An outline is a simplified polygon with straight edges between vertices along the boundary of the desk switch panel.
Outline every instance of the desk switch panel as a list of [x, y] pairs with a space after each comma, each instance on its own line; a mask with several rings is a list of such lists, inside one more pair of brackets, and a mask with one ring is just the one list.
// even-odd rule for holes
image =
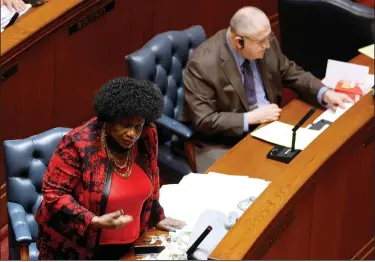
[[7, 80], [9, 78], [14, 75], [18, 72], [18, 63], [15, 64], [5, 71], [0, 77], [0, 84]]

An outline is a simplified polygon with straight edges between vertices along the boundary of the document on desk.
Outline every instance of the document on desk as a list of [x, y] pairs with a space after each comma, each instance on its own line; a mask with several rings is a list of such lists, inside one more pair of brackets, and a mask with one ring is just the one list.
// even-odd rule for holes
[[374, 59], [374, 44], [367, 46], [359, 49], [358, 51], [373, 59]]
[[[318, 117], [312, 122], [315, 123], [316, 123], [322, 119], [332, 122], [333, 122], [339, 118], [341, 116], [355, 104], [352, 103], [345, 103], [345, 109], [343, 109], [339, 107], [334, 112], [332, 109], [328, 109], [324, 112]], [[309, 126], [306, 127], [309, 128]]]
[[331, 88], [335, 88], [338, 82], [342, 80], [346, 80], [355, 82], [360, 83], [364, 85], [367, 83], [367, 79], [369, 74], [369, 67], [350, 63], [333, 60], [329, 59], [327, 63], [326, 73], [325, 77], [322, 81], [326, 86]]
[[[8, 25], [12, 18], [16, 13], [17, 12], [13, 9], [10, 10], [6, 5], [2, 5], [4, 6], [1, 6], [1, 32], [3, 32], [4, 28]], [[25, 9], [21, 10], [19, 13], [19, 17], [26, 13], [32, 6], [30, 5], [32, 4], [26, 4], [26, 5]]]
[[[292, 130], [294, 126], [279, 121], [275, 121], [267, 125], [252, 132], [251, 135], [257, 138], [264, 140], [273, 144], [281, 145], [287, 147], [291, 147], [292, 143]], [[296, 133], [295, 148], [301, 150], [305, 149], [309, 144], [325, 130], [325, 127], [320, 130], [313, 130], [300, 127]]]
[[222, 212], [229, 217], [229, 213], [235, 211], [239, 202], [252, 196], [257, 197], [266, 189], [270, 182], [260, 179], [250, 178], [247, 176], [239, 176], [220, 174], [216, 173], [202, 174], [191, 173], [183, 177], [179, 184], [163, 185], [160, 190], [160, 203], [163, 207], [166, 216], [185, 221], [187, 225], [184, 230], [191, 230], [201, 214], [207, 210], [214, 210]]

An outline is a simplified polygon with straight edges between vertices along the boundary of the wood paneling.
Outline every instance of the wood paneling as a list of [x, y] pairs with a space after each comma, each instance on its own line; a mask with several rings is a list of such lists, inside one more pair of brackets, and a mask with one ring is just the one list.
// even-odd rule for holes
[[0, 216], [0, 226], [1, 230], [0, 241], [3, 240], [7, 233], [7, 228], [6, 230], [2, 228], [7, 225], [7, 213], [6, 194], [6, 185], [4, 184], [3, 183], [0, 187], [0, 205], [1, 209]]
[[267, 229], [267, 233], [255, 243], [252, 249], [246, 257], [246, 260], [302, 260], [309, 256], [310, 244], [310, 240], [309, 236], [311, 229], [312, 216], [314, 199], [314, 185], [312, 185], [308, 188], [304, 189], [301, 193], [297, 194], [294, 200], [290, 201], [283, 211], [278, 222], [272, 225]]
[[[52, 121], [54, 78], [54, 35], [49, 35], [44, 38], [25, 52], [21, 54], [8, 64], [11, 66], [18, 64], [18, 72], [1, 83], [1, 99], [0, 103], [1, 109], [1, 140], [5, 139], [13, 139], [24, 138], [42, 132], [51, 127]], [[3, 69], [1, 74], [7, 71], [8, 67]]]
[[208, 37], [212, 36], [216, 32], [229, 26], [230, 19], [237, 10], [242, 7], [251, 5], [262, 9], [269, 17], [271, 21], [272, 27], [278, 37], [279, 34], [278, 23], [275, 18], [278, 20], [277, 0], [269, 0], [265, 1], [261, 0], [235, 0], [230, 2], [222, 0], [204, 0], [206, 1], [195, 0], [189, 1], [188, 5], [186, 1], [180, 0], [171, 1], [167, 0], [154, 1], [154, 10], [153, 35], [169, 30], [180, 30], [195, 25], [202, 25]]
[[[360, 130], [333, 156], [329, 165], [325, 165], [320, 171], [317, 178], [316, 195], [314, 205], [314, 216], [312, 234], [311, 257], [309, 258], [314, 260], [329, 259], [347, 259], [352, 258], [357, 251], [374, 236], [374, 223], [375, 219], [374, 212], [374, 208], [375, 204], [374, 199], [374, 171], [373, 158], [369, 157], [374, 151], [373, 135], [374, 133], [374, 125], [372, 121]], [[338, 216], [332, 216], [332, 214], [341, 214]], [[342, 163], [350, 163], [348, 166]]]
[[[54, 40], [54, 35], [49, 35], [10, 61], [9, 65], [1, 69], [1, 76], [10, 68], [17, 65], [19, 70], [14, 75], [3, 81], [0, 87], [0, 124], [1, 128], [0, 139], [1, 143], [0, 164], [0, 185], [4, 185], [5, 181], [4, 155], [2, 143], [4, 140], [25, 138], [46, 130], [52, 127], [54, 75], [54, 50], [53, 46]], [[5, 191], [1, 196], [0, 210], [1, 216], [0, 227], [6, 224], [6, 218]]]
[[[107, 0], [89, 9], [60, 28], [56, 33], [56, 66], [54, 106], [54, 126], [74, 127], [91, 118], [94, 114], [92, 103], [95, 92], [106, 82], [113, 78], [126, 75], [124, 56], [140, 47], [151, 33], [149, 29], [152, 24], [151, 9], [147, 9], [152, 1], [115, 1], [115, 8], [98, 19], [70, 36], [68, 32], [69, 28], [84, 18], [96, 12], [101, 8], [112, 2]], [[138, 29], [134, 29], [133, 25], [137, 25]]]

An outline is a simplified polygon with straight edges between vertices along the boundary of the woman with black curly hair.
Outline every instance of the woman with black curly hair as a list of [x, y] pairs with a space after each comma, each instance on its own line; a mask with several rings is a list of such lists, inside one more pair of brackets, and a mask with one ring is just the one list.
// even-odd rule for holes
[[110, 81], [101, 88], [94, 100], [96, 116], [83, 125], [72, 130], [64, 136], [50, 162], [44, 177], [42, 188], [43, 200], [36, 215], [39, 228], [37, 244], [40, 260], [71, 259], [119, 259], [128, 249], [145, 229], [156, 226], [163, 229], [179, 228], [183, 227], [183, 222], [165, 217], [163, 210], [159, 203], [159, 178], [157, 162], [157, 131], [152, 122], [161, 116], [163, 105], [163, 97], [159, 89], [150, 82], [121, 77]]

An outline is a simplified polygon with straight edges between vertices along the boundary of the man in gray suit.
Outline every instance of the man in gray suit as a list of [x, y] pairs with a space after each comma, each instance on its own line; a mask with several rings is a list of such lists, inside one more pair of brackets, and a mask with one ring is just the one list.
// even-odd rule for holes
[[200, 173], [210, 166], [248, 132], [259, 124], [278, 120], [282, 111], [279, 107], [282, 97], [284, 87], [290, 88], [299, 94], [301, 98], [312, 104], [335, 108], [344, 106], [344, 102], [352, 102], [348, 96], [330, 90], [322, 84], [320, 80], [291, 61], [283, 54], [277, 40], [272, 33], [270, 23], [266, 15], [260, 10], [254, 7], [244, 7], [237, 11], [231, 19], [229, 28], [220, 31], [200, 45], [194, 52], [190, 58], [184, 74], [184, 103], [180, 116], [180, 121], [192, 124], [194, 130], [201, 135], [199, 139], [205, 141], [204, 145], [196, 148], [196, 158], [197, 168]]

